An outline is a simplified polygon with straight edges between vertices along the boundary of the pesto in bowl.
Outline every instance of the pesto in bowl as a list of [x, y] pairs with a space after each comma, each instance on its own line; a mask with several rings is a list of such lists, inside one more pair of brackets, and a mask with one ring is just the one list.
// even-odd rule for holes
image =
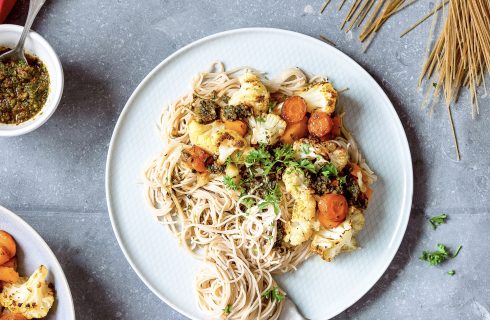
[[[45, 104], [49, 93], [49, 84], [50, 86], [49, 74], [46, 67], [42, 61], [35, 56], [25, 53], [28, 64], [26, 64], [22, 61], [8, 61], [0, 62], [0, 123], [17, 125], [31, 119], [39, 113]], [[0, 47], [0, 54], [9, 50], [8, 48]]]

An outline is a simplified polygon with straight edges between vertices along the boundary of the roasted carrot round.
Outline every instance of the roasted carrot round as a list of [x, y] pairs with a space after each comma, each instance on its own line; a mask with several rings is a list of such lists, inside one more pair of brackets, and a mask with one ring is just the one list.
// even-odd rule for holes
[[17, 270], [17, 259], [16, 257], [12, 257], [11, 259], [1, 265], [0, 266], [1, 267], [9, 267], [15, 269], [13, 270]]
[[336, 194], [326, 194], [321, 196], [318, 202], [318, 216], [319, 222], [323, 225], [327, 225], [329, 221], [340, 222], [344, 221], [347, 215], [348, 211], [348, 204], [344, 196]]
[[205, 151], [199, 147], [195, 146], [194, 146], [189, 150], [189, 154], [191, 155], [191, 162], [190, 162], [192, 169], [193, 169], [198, 172], [203, 173], [207, 171], [207, 166], [209, 161], [212, 159], [210, 155]]
[[302, 138], [306, 137], [308, 134], [308, 119], [309, 118], [305, 117], [301, 121], [294, 123], [288, 124], [281, 138], [281, 142], [285, 144], [291, 144], [295, 141]]
[[4, 313], [0, 318], [0, 320], [28, 320], [22, 314], [18, 313]]
[[332, 118], [333, 122], [333, 127], [331, 133], [334, 137], [337, 137], [341, 135], [341, 131], [342, 123], [341, 117], [337, 116], [336, 116]]
[[317, 137], [323, 137], [330, 133], [332, 129], [334, 124], [332, 119], [327, 113], [320, 111], [315, 111], [311, 116], [308, 122], [308, 129], [311, 134]]
[[296, 123], [304, 119], [306, 115], [307, 105], [303, 98], [298, 96], [292, 96], [287, 98], [284, 102], [281, 112], [281, 117], [288, 123]]
[[19, 279], [19, 275], [13, 268], [7, 267], [0, 267], [0, 281], [3, 281], [11, 283], [13, 282], [17, 282]]
[[331, 229], [336, 227], [342, 223], [342, 221], [335, 221], [327, 219], [327, 218], [318, 211], [317, 213], [319, 221], [322, 226], [327, 229]]
[[225, 123], [224, 124], [226, 129], [235, 131], [243, 137], [244, 136], [245, 136], [248, 130], [248, 126], [247, 125], [244, 121], [238, 120], [234, 121], [225, 121]]
[[[15, 241], [11, 235], [5, 231], [4, 230], [0, 230], [0, 265], [1, 264], [5, 262], [9, 260], [16, 255], [16, 245]], [[2, 252], [5, 251], [8, 258], [6, 261], [2, 262], [1, 261], [1, 260], [5, 259], [5, 252]], [[2, 251], [2, 247], [5, 249]]]

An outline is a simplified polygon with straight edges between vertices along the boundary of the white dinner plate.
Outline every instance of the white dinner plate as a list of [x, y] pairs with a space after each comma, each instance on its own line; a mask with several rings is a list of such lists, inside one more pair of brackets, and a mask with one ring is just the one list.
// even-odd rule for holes
[[114, 231], [124, 254], [135, 271], [143, 281], [155, 294], [172, 307], [190, 318], [203, 319], [209, 318], [198, 309], [193, 287], [194, 276], [201, 264], [187, 253], [165, 227], [156, 223], [144, 199], [143, 170], [148, 161], [160, 152], [162, 146], [157, 129], [157, 122], [164, 106], [191, 90], [190, 83], [193, 75], [207, 68], [211, 62], [221, 60], [227, 68], [250, 66], [265, 72], [272, 77], [288, 67], [299, 67], [310, 75], [319, 74], [327, 76], [337, 89], [349, 88], [339, 99], [346, 112], [345, 121], [357, 140], [371, 168], [377, 173], [379, 180], [374, 186], [374, 196], [366, 212], [366, 225], [359, 237], [362, 250], [340, 256], [332, 263], [326, 263], [316, 256], [306, 262], [296, 271], [276, 278], [281, 286], [294, 301], [306, 317], [312, 319], [325, 319], [335, 316], [353, 304], [373, 286], [390, 264], [402, 240], [409, 218], [413, 189], [411, 157], [405, 133], [395, 110], [384, 92], [371, 76], [350, 58], [338, 50], [318, 40], [298, 33], [278, 29], [253, 28], [228, 31], [204, 38], [181, 49], [164, 60], [142, 81], [128, 101], [118, 121], [112, 137], [107, 160], [106, 177], [107, 202]]
[[75, 312], [72, 297], [67, 280], [57, 259], [49, 247], [36, 231], [22, 219], [4, 207], [0, 206], [0, 230], [4, 230], [13, 236], [17, 244], [17, 254], [19, 273], [23, 276], [30, 276], [42, 263], [49, 271], [48, 281], [54, 284], [56, 292], [55, 303], [45, 319], [48, 320], [75, 320]]

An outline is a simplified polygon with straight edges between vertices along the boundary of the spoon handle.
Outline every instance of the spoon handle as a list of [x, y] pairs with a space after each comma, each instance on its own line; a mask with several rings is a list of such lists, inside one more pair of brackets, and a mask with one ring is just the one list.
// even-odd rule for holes
[[19, 51], [23, 49], [26, 38], [29, 32], [33, 22], [41, 8], [44, 4], [46, 0], [30, 0], [29, 5], [29, 9], [27, 18], [25, 24], [24, 28], [19, 41], [15, 49], [16, 51], [19, 50]]

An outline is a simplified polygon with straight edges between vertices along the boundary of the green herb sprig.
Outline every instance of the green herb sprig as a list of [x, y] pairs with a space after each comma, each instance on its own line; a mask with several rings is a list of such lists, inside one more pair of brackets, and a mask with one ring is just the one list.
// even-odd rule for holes
[[428, 220], [433, 230], [436, 230], [439, 225], [446, 223], [446, 219], [449, 217], [445, 214], [443, 214], [429, 218], [429, 220]]
[[232, 306], [233, 305], [229, 304], [223, 309], [223, 312], [226, 314], [230, 314], [232, 311]]
[[463, 246], [459, 246], [454, 254], [451, 254], [447, 247], [446, 246], [442, 244], [438, 244], [437, 246], [437, 250], [435, 251], [423, 251], [421, 256], [419, 258], [420, 260], [427, 261], [431, 266], [435, 266], [440, 264], [447, 260], [447, 259], [454, 258], [458, 255]]
[[274, 301], [280, 302], [285, 299], [285, 295], [281, 294], [281, 293], [278, 287], [274, 287], [263, 292], [261, 296], [264, 298], [269, 299], [276, 300]]

